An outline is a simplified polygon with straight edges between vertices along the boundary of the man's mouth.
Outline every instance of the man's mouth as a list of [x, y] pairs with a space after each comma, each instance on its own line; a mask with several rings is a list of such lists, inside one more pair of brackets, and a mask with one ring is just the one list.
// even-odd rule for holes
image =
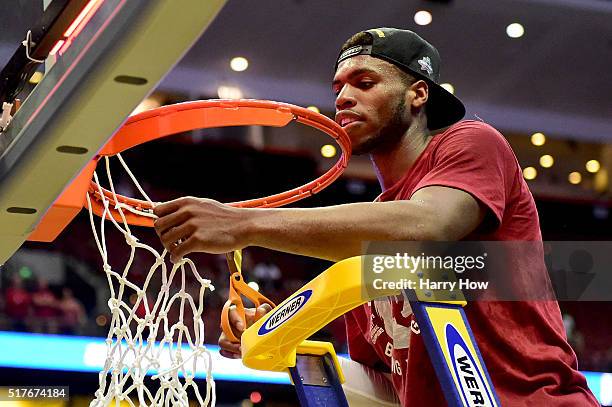
[[353, 118], [345, 118], [341, 120], [340, 125], [343, 127], [345, 127], [350, 124], [356, 122], [360, 120]]
[[339, 123], [342, 128], [346, 127], [353, 123], [357, 122], [362, 121], [360, 117], [356, 114], [352, 113], [340, 113], [337, 118], [337, 122]]

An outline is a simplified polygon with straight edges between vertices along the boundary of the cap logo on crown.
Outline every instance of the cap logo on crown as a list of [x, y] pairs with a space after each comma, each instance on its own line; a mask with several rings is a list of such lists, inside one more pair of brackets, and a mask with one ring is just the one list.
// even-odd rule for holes
[[427, 72], [430, 76], [433, 72], [433, 69], [431, 64], [431, 60], [428, 56], [424, 56], [424, 57], [420, 59], [417, 61], [420, 66], [420, 69]]

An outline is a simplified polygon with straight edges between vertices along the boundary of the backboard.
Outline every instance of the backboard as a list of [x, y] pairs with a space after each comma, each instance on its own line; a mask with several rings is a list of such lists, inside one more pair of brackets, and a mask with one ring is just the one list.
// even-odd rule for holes
[[160, 0], [100, 0], [101, 4], [91, 19], [24, 102], [5, 132], [0, 134], [0, 264], [4, 263], [25, 241], [48, 209], [74, 177], [80, 172], [121, 125], [142, 99], [146, 97], [199, 37], [223, 6], [226, 0], [186, 0], [179, 2]]

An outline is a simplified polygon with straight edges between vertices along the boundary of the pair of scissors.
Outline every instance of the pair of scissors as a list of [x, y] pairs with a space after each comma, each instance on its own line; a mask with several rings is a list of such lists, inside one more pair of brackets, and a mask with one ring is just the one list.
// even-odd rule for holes
[[230, 272], [229, 297], [224, 306], [221, 316], [221, 328], [231, 342], [239, 343], [240, 339], [234, 335], [229, 319], [229, 313], [231, 309], [235, 307], [242, 322], [244, 327], [247, 327], [245, 308], [243, 303], [242, 296], [246, 297], [254, 304], [256, 308], [264, 304], [268, 304], [273, 308], [277, 306], [266, 297], [248, 285], [245, 281], [241, 273], [242, 255], [242, 251], [238, 250], [232, 252], [226, 253], [226, 258]]

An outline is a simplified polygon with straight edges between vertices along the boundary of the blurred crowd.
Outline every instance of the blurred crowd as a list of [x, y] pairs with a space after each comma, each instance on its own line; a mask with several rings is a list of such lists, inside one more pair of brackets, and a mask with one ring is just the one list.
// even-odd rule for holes
[[[112, 317], [107, 304], [110, 293], [98, 250], [92, 238], [88, 217], [82, 216], [75, 220], [50, 248], [46, 245], [27, 243], [21, 253], [7, 262], [0, 272], [0, 330], [57, 334], [107, 336]], [[289, 296], [327, 267], [329, 263], [304, 257], [287, 255], [258, 248], [244, 249], [242, 267], [245, 280], [277, 304]], [[196, 263], [199, 274], [204, 278], [209, 279], [216, 289], [206, 292], [204, 298], [204, 310], [205, 338], [207, 343], [216, 343], [220, 332], [220, 314], [228, 295], [229, 275], [225, 255], [211, 255], [198, 253], [188, 256]], [[58, 255], [66, 260], [62, 278], [51, 283], [46, 280], [44, 269], [30, 269], [19, 262], [27, 259], [30, 252]], [[160, 273], [156, 273], [148, 283], [146, 298], [139, 302], [135, 291], [127, 286], [122, 297], [123, 302], [136, 310], [134, 314], [142, 318], [145, 314], [144, 300], [151, 310], [157, 298], [161, 284]], [[129, 256], [129, 250], [123, 237], [109, 230], [106, 239], [109, 258], [114, 271], [122, 271]], [[142, 288], [155, 258], [143, 250], [137, 251], [127, 276], [130, 282]], [[339, 318], [316, 334], [317, 339], [332, 341], [339, 352], [347, 352], [343, 318]], [[158, 249], [161, 248], [156, 236], [150, 230], [143, 229], [135, 231], [140, 241]], [[185, 291], [197, 300], [200, 284], [187, 268]], [[168, 311], [169, 321], [176, 321], [179, 316], [178, 301]], [[191, 307], [185, 306], [183, 320], [189, 326], [193, 313]], [[77, 274], [73, 263], [77, 260], [88, 269]], [[180, 288], [180, 278], [175, 277], [171, 285], [171, 293]], [[115, 290], [119, 286], [113, 279]], [[245, 299], [245, 305], [251, 305], [249, 301]]]
[[593, 317], [597, 314], [605, 319], [610, 320], [608, 313], [612, 310], [608, 303], [604, 304], [595, 302], [590, 303], [576, 304], [561, 304], [562, 308], [568, 309], [574, 312], [574, 316], [567, 311], [563, 313], [563, 320], [568, 340], [578, 357], [579, 369], [586, 370], [605, 372], [612, 372], [612, 336], [609, 325], [603, 326]]
[[13, 274], [8, 285], [2, 291], [3, 319], [8, 328], [15, 331], [42, 333], [78, 334], [86, 322], [87, 315], [84, 307], [69, 287], [59, 287], [59, 296], [51, 290], [46, 280], [42, 277], [38, 277], [24, 280], [19, 274]]

